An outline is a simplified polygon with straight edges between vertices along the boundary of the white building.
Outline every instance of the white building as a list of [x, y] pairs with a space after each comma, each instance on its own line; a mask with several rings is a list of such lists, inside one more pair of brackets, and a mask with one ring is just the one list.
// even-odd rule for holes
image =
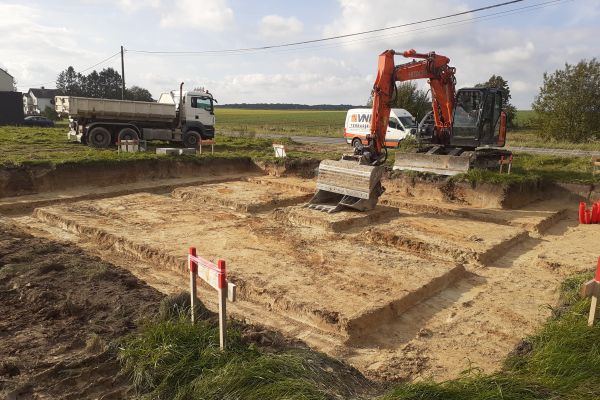
[[6, 71], [0, 68], [0, 91], [15, 91], [15, 82], [13, 76], [11, 75]]
[[60, 95], [59, 89], [47, 89], [42, 87], [40, 88], [31, 88], [28, 92], [23, 94], [23, 98], [24, 114], [29, 115], [40, 114], [47, 107], [54, 109], [55, 107], [55, 96]]

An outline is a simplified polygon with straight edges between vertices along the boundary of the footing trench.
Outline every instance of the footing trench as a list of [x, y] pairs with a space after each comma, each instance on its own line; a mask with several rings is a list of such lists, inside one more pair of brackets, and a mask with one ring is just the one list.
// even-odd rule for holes
[[539, 305], [555, 303], [560, 270], [566, 274], [570, 265], [549, 249], [556, 248], [565, 232], [576, 241], [591, 233], [571, 225], [564, 203], [533, 202], [521, 210], [484, 209], [458, 204], [427, 204], [385, 192], [380, 205], [368, 213], [348, 212], [329, 214], [301, 207], [310, 197], [314, 181], [294, 177], [272, 178], [254, 174], [244, 180], [216, 183], [204, 183], [129, 194], [44, 203], [29, 215], [16, 216], [13, 220], [39, 235], [58, 235], [127, 266], [134, 260], [150, 267], [136, 272], [152, 282], [157, 273], [169, 278], [169, 285], [187, 287], [186, 253], [192, 245], [204, 259], [226, 259], [230, 278], [238, 286], [238, 302], [231, 305], [232, 316], [268, 326], [301, 339], [313, 347], [349, 362], [371, 377], [393, 380], [423, 378], [448, 379], [473, 363], [487, 371], [495, 370], [512, 347], [546, 318], [549, 312]]

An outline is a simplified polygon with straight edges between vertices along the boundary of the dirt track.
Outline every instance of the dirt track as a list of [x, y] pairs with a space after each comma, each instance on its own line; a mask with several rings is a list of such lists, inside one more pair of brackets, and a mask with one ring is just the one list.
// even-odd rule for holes
[[[419, 187], [419, 197], [415, 197], [415, 188], [388, 190], [376, 210], [365, 214], [348, 212], [332, 215], [299, 207], [313, 190], [315, 181], [292, 177], [279, 178], [256, 176], [237, 182], [199, 184], [158, 192], [142, 189], [140, 193], [110, 196], [65, 203], [53, 202], [12, 219], [38, 236], [58, 237], [129, 270], [165, 293], [187, 287], [185, 260], [188, 246], [195, 246], [206, 259], [225, 258], [233, 281], [238, 285], [240, 301], [230, 307], [234, 318], [264, 324], [354, 365], [369, 376], [389, 380], [431, 378], [442, 381], [475, 364], [485, 371], [495, 370], [520, 339], [534, 331], [550, 313], [546, 305], [556, 303], [558, 286], [563, 277], [577, 270], [592, 268], [594, 261], [593, 249], [577, 243], [589, 243], [597, 232], [595, 227], [577, 227], [573, 215], [566, 210], [577, 202], [566, 197], [534, 202], [513, 210], [472, 206], [469, 201], [491, 204], [522, 204], [525, 192], [489, 189], [486, 199], [468, 193], [453, 202], [444, 201], [439, 187]], [[214, 293], [204, 288], [199, 293], [214, 310]]]

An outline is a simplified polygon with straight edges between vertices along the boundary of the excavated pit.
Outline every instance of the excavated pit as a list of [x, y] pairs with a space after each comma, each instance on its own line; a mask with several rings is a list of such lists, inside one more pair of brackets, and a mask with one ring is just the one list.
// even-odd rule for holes
[[[190, 200], [150, 194], [136, 194], [112, 198], [35, 209], [34, 216], [45, 223], [94, 238], [98, 244], [154, 264], [187, 274], [186, 261], [187, 248], [195, 245], [199, 254], [211, 259], [222, 258], [227, 260], [229, 270], [238, 287], [239, 298], [243, 301], [261, 304], [265, 310], [284, 314], [321, 330], [337, 334], [351, 342], [356, 335], [377, 327], [372, 322], [397, 316], [418, 302], [436, 293], [459, 278], [464, 270], [461, 265], [445, 261], [431, 261], [412, 254], [344, 239], [325, 232], [283, 225], [271, 217], [258, 217], [229, 211], [218, 198], [211, 196]], [[222, 189], [221, 185], [208, 185], [204, 188], [209, 194]], [[181, 188], [175, 192], [190, 193], [194, 188]], [[239, 182], [236, 186], [258, 185]], [[326, 214], [308, 210], [320, 215]]]
[[[527, 189], [517, 196], [504, 189], [483, 188], [477, 198], [477, 188], [445, 187], [420, 181], [418, 190], [407, 191], [388, 181], [377, 208], [368, 213], [345, 212], [332, 215], [300, 206], [315, 192], [315, 181], [294, 176], [270, 177], [236, 160], [222, 171], [216, 166], [203, 165], [150, 173], [152, 180], [103, 178], [95, 188], [89, 179], [102, 174], [98, 171], [85, 174], [66, 190], [51, 190], [50, 177], [40, 176], [37, 194], [0, 199], [0, 213], [37, 207], [31, 216], [15, 217], [15, 221], [97, 250], [126, 265], [139, 263], [153, 268], [153, 273], [139, 267], [140, 277], [170, 277], [169, 284], [187, 288], [186, 254], [189, 246], [195, 246], [202, 257], [227, 260], [230, 277], [238, 286], [239, 301], [228, 306], [232, 316], [272, 327], [303, 340], [315, 348], [345, 360], [374, 378], [400, 380], [432, 377], [437, 380], [450, 379], [473, 363], [487, 372], [496, 369], [515, 344], [541, 324], [550, 313], [543, 305], [555, 303], [561, 278], [576, 270], [588, 270], [595, 257], [592, 240], [597, 234], [597, 226], [573, 226], [569, 203], [551, 200], [526, 203]], [[208, 305], [213, 293], [205, 287], [199, 293], [209, 296]]]

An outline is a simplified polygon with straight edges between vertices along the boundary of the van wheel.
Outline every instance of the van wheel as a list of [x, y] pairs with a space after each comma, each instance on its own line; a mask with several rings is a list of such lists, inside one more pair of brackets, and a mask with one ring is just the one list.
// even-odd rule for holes
[[358, 138], [354, 138], [352, 141], [352, 145], [355, 149], [359, 150], [362, 149], [363, 145], [361, 140]]
[[107, 128], [101, 127], [95, 127], [89, 132], [88, 137], [88, 142], [90, 146], [97, 148], [106, 148], [110, 146], [111, 142], [111, 135]]

